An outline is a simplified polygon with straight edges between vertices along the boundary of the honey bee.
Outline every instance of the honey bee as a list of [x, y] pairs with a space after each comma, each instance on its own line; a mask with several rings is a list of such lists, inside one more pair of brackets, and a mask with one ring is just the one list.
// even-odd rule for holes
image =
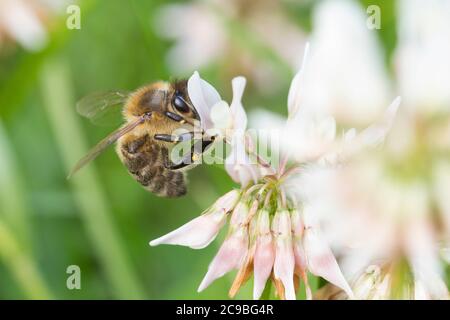
[[[170, 82], [157, 82], [143, 87], [131, 93], [120, 91], [112, 91], [93, 94], [81, 99], [77, 105], [77, 111], [82, 115], [94, 121], [104, 116], [112, 109], [123, 106], [122, 115], [126, 123], [101, 141], [94, 147], [77, 163], [69, 175], [69, 178], [80, 169], [99, 155], [109, 146], [117, 141], [116, 151], [120, 159], [134, 179], [138, 181], [145, 189], [161, 197], [179, 197], [187, 193], [185, 171], [193, 167], [200, 156], [209, 146], [214, 141], [214, 137], [205, 137], [202, 132], [198, 135], [198, 125], [200, 118], [187, 93], [187, 80]], [[181, 161], [176, 163], [171, 161], [170, 152], [173, 146], [184, 141], [190, 141], [190, 151], [181, 156]], [[181, 128], [185, 129], [182, 134], [173, 134], [176, 130]]]

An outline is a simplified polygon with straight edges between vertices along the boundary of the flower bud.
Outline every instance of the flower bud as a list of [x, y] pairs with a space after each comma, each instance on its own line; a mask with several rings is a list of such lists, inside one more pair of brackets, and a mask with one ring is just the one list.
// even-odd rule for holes
[[231, 191], [222, 196], [214, 203], [213, 207], [213, 211], [222, 211], [222, 210], [226, 213], [227, 213], [232, 210], [235, 206], [240, 196], [240, 195], [239, 191], [235, 189]]
[[248, 249], [248, 235], [245, 228], [239, 228], [229, 235], [220, 248], [210, 265], [207, 272], [198, 289], [198, 293], [202, 291], [211, 283], [218, 278], [222, 277], [223, 275], [232, 270], [240, 267], [246, 257]]
[[296, 298], [293, 279], [294, 275], [294, 268], [295, 264], [294, 255], [292, 244], [291, 231], [291, 225], [289, 213], [287, 210], [281, 210], [276, 213], [274, 219], [272, 229], [275, 235], [275, 240], [276, 250], [274, 266], [274, 275], [276, 280], [280, 280], [284, 288], [284, 296], [286, 299], [293, 300]]
[[245, 223], [248, 217], [249, 211], [249, 207], [247, 203], [243, 201], [240, 201], [235, 207], [232, 213], [232, 215], [230, 221], [230, 230], [235, 230]]
[[253, 299], [259, 299], [264, 289], [266, 283], [271, 273], [273, 267], [275, 256], [275, 249], [270, 228], [270, 219], [268, 211], [263, 209], [258, 214], [256, 229], [257, 229], [257, 233], [256, 248], [254, 258], [254, 284]]

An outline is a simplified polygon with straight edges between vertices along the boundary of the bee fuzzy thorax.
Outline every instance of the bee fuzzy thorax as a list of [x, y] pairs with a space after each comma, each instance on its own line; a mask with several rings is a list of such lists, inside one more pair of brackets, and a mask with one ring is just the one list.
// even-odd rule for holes
[[144, 86], [138, 89], [132, 94], [131, 94], [124, 107], [123, 112], [125, 119], [129, 121], [133, 120], [137, 117], [141, 116], [144, 112], [157, 111], [162, 112], [166, 107], [167, 99], [167, 95], [170, 89], [170, 84], [166, 82], [161, 82], [156, 83]]

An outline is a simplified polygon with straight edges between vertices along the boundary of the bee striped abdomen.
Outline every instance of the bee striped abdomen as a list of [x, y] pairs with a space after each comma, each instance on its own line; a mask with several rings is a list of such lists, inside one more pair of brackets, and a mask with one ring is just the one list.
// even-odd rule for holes
[[140, 138], [131, 137], [128, 143], [122, 143], [119, 152], [120, 157], [132, 176], [149, 191], [163, 197], [178, 197], [186, 194], [186, 187], [185, 176], [183, 172], [176, 172], [165, 168], [164, 164], [167, 163], [168, 153], [168, 149], [153, 142], [150, 137], [147, 135]]

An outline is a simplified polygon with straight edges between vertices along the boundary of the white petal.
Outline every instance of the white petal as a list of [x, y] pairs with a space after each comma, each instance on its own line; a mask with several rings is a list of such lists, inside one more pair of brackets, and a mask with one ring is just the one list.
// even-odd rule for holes
[[349, 142], [353, 140], [354, 138], [355, 140], [356, 134], [357, 134], [356, 129], [352, 128], [350, 129], [346, 132], [344, 134], [344, 140], [345, 142]]
[[225, 222], [226, 213], [225, 210], [220, 210], [202, 215], [173, 231], [161, 237], [150, 242], [150, 246], [156, 246], [162, 244], [166, 244], [187, 246], [194, 249], [200, 249], [205, 247], [214, 240], [221, 228]]
[[391, 279], [389, 274], [388, 274], [384, 276], [384, 277], [380, 284], [379, 284], [375, 287], [375, 291], [372, 298], [374, 300], [386, 300], [390, 298]]
[[155, 30], [160, 37], [174, 40], [173, 46], [169, 49], [167, 65], [174, 73], [180, 74], [187, 73], [211, 63], [223, 54], [228, 38], [221, 22], [213, 11], [202, 3], [178, 3], [159, 6], [155, 15]]
[[230, 127], [232, 123], [232, 116], [231, 111], [229, 106], [226, 102], [222, 100], [217, 103], [212, 107], [210, 115], [215, 128], [224, 130]]
[[288, 98], [288, 111], [289, 117], [294, 117], [300, 107], [300, 94], [304, 88], [301, 88], [304, 72], [309, 51], [309, 43], [306, 43], [305, 47], [304, 52], [302, 63], [300, 68], [294, 77], [292, 81], [289, 89]]
[[414, 283], [414, 300], [430, 300], [431, 298], [427, 290], [425, 285], [420, 281], [416, 280]]
[[390, 81], [385, 69], [382, 53], [375, 33], [366, 26], [367, 15], [357, 1], [320, 1], [314, 9], [313, 20], [313, 31], [311, 35], [311, 52], [302, 82], [301, 108], [298, 112], [308, 112], [318, 115], [331, 115], [340, 123], [345, 123], [351, 125], [366, 125], [372, 122], [372, 118], [380, 116], [390, 94]]
[[336, 122], [334, 118], [332, 117], [328, 117], [319, 122], [318, 127], [318, 134], [322, 141], [331, 142], [334, 140], [336, 132]]
[[443, 0], [431, 0], [427, 1], [413, 0], [402, 0], [398, 2], [398, 43], [395, 55], [396, 68], [400, 92], [405, 100], [405, 108], [409, 108], [413, 112], [431, 116], [448, 112], [450, 103], [450, 46], [450, 2]]
[[247, 126], [247, 116], [241, 102], [246, 83], [246, 79], [241, 76], [239, 77], [235, 77], [232, 81], [232, 85], [233, 95], [232, 102], [230, 106], [230, 109], [233, 116], [233, 128], [240, 130], [245, 130]]
[[256, 182], [259, 177], [256, 164], [253, 164], [248, 156], [245, 151], [243, 144], [238, 143], [235, 141], [231, 148], [231, 152], [225, 160], [225, 168], [230, 177], [236, 182], [241, 184], [241, 186], [245, 187], [252, 181]]
[[206, 130], [212, 127], [212, 121], [210, 115], [211, 109], [217, 102], [221, 101], [221, 97], [215, 88], [207, 82], [200, 78], [200, 74], [196, 71], [189, 79], [187, 85], [189, 97], [193, 104], [199, 114], [202, 123], [202, 127]]
[[34, 10], [34, 6], [23, 1], [8, 1], [1, 3], [0, 14], [1, 27], [7, 35], [15, 40], [27, 49], [33, 51], [41, 50], [46, 44], [48, 40], [48, 35], [44, 25], [39, 18], [38, 10]]
[[377, 289], [381, 282], [381, 268], [377, 265], [369, 265], [365, 270], [358, 278], [352, 286], [354, 294], [357, 299], [368, 300], [373, 298], [373, 294]]
[[261, 155], [271, 155], [270, 158], [271, 162], [274, 166], [278, 165], [279, 161], [289, 148], [287, 147], [285, 130], [286, 126], [286, 119], [280, 115], [275, 113], [260, 109], [253, 112], [251, 112], [249, 117], [251, 129], [248, 131], [258, 143], [258, 149]]
[[372, 145], [376, 145], [382, 142], [385, 138], [391, 128], [399, 107], [401, 102], [401, 97], [396, 97], [387, 109], [384, 114], [381, 120], [364, 130], [360, 134], [360, 138], [363, 144], [368, 146]]

